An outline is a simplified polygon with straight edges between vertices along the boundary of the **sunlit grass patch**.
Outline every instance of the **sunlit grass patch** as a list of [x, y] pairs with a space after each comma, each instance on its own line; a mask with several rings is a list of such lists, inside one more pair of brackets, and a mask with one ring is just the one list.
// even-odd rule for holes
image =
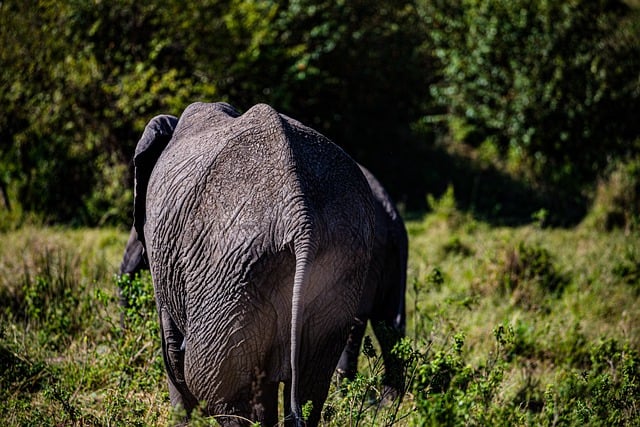
[[[430, 425], [582, 425], [587, 421], [602, 425], [638, 423], [640, 416], [635, 402], [639, 401], [640, 306], [637, 279], [640, 239], [621, 230], [606, 233], [584, 226], [573, 229], [548, 229], [535, 224], [515, 228], [491, 226], [455, 212], [455, 206], [444, 204], [446, 209], [407, 223], [410, 239], [409, 280], [407, 287], [407, 337], [397, 349], [405, 362], [405, 391], [399, 395], [387, 393], [382, 382], [384, 372], [377, 343], [369, 338], [361, 356], [359, 374], [353, 382], [333, 385], [323, 412], [324, 426]], [[0, 420], [3, 425], [168, 425], [176, 416], [169, 403], [150, 275], [114, 278], [128, 234], [117, 230], [72, 230], [31, 227], [4, 234], [0, 255], [0, 362]], [[117, 287], [121, 287], [128, 306], [120, 308]], [[196, 414], [193, 425], [216, 424]]]

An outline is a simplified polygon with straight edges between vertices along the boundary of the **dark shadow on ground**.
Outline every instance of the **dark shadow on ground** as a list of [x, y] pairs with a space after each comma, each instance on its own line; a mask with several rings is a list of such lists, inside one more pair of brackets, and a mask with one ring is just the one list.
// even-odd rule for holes
[[578, 224], [586, 215], [589, 201], [577, 191], [573, 191], [569, 188], [554, 188], [550, 186], [543, 191], [534, 189], [529, 183], [515, 179], [494, 167], [480, 164], [469, 157], [449, 153], [442, 148], [424, 146], [427, 144], [405, 144], [391, 149], [376, 159], [372, 159], [369, 167], [381, 180], [398, 204], [404, 205], [405, 209], [411, 216], [424, 214], [429, 210], [426, 196], [430, 194], [437, 198], [443, 194], [449, 185], [453, 185], [457, 206], [460, 210], [469, 212], [476, 218], [494, 225], [517, 226], [539, 221], [541, 211], [545, 213], [544, 226], [570, 227]]

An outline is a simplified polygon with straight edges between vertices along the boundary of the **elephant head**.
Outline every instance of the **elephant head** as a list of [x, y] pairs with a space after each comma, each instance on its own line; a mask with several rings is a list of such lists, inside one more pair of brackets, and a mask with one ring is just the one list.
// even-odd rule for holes
[[336, 365], [360, 301], [374, 242], [375, 215], [371, 190], [356, 163], [324, 136], [262, 104], [241, 115], [227, 103], [189, 105], [178, 121], [170, 116], [158, 116], [150, 122], [135, 150], [135, 207], [134, 228], [148, 257], [160, 320], [162, 344], [172, 404], [191, 410], [199, 401], [205, 401], [207, 413], [226, 415], [218, 420], [225, 425], [239, 425], [238, 416], [274, 425], [277, 421], [278, 383], [284, 382], [286, 422], [302, 425], [301, 404], [311, 401], [314, 406], [306, 425], [316, 425]]

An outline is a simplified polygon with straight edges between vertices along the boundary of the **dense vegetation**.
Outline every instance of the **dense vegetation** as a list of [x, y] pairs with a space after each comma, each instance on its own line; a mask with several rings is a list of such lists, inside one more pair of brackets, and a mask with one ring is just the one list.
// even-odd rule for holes
[[[94, 225], [127, 223], [130, 217], [131, 195], [130, 157], [145, 123], [158, 112], [178, 115], [193, 100], [227, 101], [242, 109], [263, 101], [325, 133], [380, 177], [396, 198], [413, 210], [425, 208], [426, 193], [441, 194], [453, 182], [460, 206], [496, 221], [520, 222], [542, 207], [552, 212], [549, 220], [557, 224], [576, 223], [586, 211], [598, 179], [605, 177], [620, 162], [637, 162], [640, 122], [634, 117], [640, 106], [640, 22], [637, 2], [616, 0], [526, 1], [488, 0], [339, 1], [291, 0], [284, 2], [244, 0], [205, 0], [197, 2], [78, 1], [74, 0], [26, 2], [12, 0], [0, 2], [0, 105], [0, 192], [3, 209], [36, 214], [48, 222]], [[478, 148], [480, 160], [466, 156], [469, 147]]]
[[[324, 410], [325, 426], [460, 425], [602, 426], [640, 425], [640, 119], [640, 3], [636, 0], [516, 0], [310, 1], [204, 0], [197, 2], [39, 0], [30, 2], [0, 1], [0, 389], [0, 425], [165, 425], [181, 416], [169, 409], [150, 277], [114, 278], [126, 240], [132, 206], [130, 156], [147, 120], [159, 113], [179, 114], [192, 101], [227, 101], [242, 109], [263, 101], [323, 132], [375, 172], [402, 207], [410, 237], [407, 340], [396, 349], [405, 360], [407, 389], [402, 398], [380, 403], [381, 365], [375, 341], [364, 344], [359, 378], [332, 391]], [[130, 303], [126, 310], [118, 306], [117, 285]], [[206, 425], [210, 421], [196, 416], [191, 425]]]
[[[433, 213], [407, 222], [411, 240], [408, 297], [408, 337], [398, 349], [406, 361], [407, 390], [402, 401], [394, 400], [378, 406], [382, 373], [376, 343], [364, 343], [360, 377], [342, 388], [334, 387], [324, 410], [325, 426], [429, 425], [580, 426], [638, 425], [640, 421], [640, 303], [640, 240], [621, 231], [602, 233], [585, 224], [571, 230], [541, 229], [539, 224], [507, 228], [480, 222], [455, 208], [452, 192], [439, 199], [432, 198]], [[4, 234], [0, 255], [0, 424], [14, 426], [68, 425], [125, 426], [166, 425], [180, 413], [171, 414], [160, 348], [158, 325], [149, 277], [113, 279], [127, 232], [110, 229], [67, 230], [27, 227]], [[117, 284], [130, 304], [126, 311], [118, 307]], [[205, 425], [208, 420], [198, 417], [190, 425]]]

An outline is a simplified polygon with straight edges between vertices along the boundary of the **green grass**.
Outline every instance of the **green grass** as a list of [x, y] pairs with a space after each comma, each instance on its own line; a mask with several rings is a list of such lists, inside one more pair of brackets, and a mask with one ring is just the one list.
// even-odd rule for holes
[[[375, 341], [368, 340], [361, 355], [361, 374], [351, 383], [333, 387], [324, 409], [326, 426], [430, 425], [640, 425], [640, 240], [637, 232], [602, 232], [586, 224], [572, 229], [546, 229], [534, 224], [518, 228], [491, 227], [456, 209], [451, 192], [439, 200], [431, 200], [433, 213], [407, 223], [410, 239], [407, 339], [396, 349], [406, 361], [407, 390], [401, 401], [388, 399], [381, 405], [381, 365]], [[133, 306], [124, 312], [118, 307], [115, 274], [127, 236], [126, 230], [74, 230], [27, 226], [0, 234], [0, 426], [74, 425], [125, 426], [167, 425], [178, 416], [170, 411], [149, 276], [120, 282]], [[191, 425], [205, 425], [210, 421], [196, 415]]]

